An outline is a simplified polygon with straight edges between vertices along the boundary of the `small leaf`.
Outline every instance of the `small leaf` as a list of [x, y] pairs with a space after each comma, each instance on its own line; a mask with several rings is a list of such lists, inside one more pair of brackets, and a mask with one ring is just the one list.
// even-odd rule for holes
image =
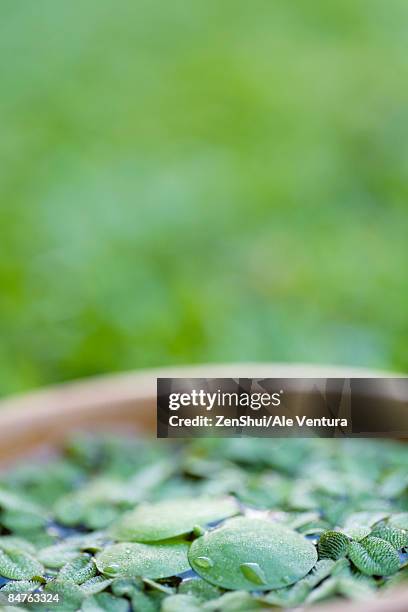
[[60, 602], [56, 604], [59, 610], [70, 612], [79, 610], [84, 597], [84, 595], [80, 587], [71, 581], [62, 581], [55, 579], [47, 583], [44, 588], [44, 592], [60, 596]]
[[58, 575], [58, 580], [71, 580], [77, 584], [81, 584], [90, 579], [96, 575], [96, 567], [92, 558], [87, 554], [83, 554], [68, 562], [68, 563], [63, 566]]
[[317, 562], [316, 565], [307, 576], [296, 583], [291, 587], [274, 590], [267, 594], [261, 601], [275, 606], [286, 607], [296, 607], [303, 603], [309, 594], [317, 585], [330, 576], [337, 563], [330, 559], [324, 559]]
[[199, 575], [213, 584], [228, 589], [251, 590], [267, 590], [287, 586], [295, 582], [307, 574], [317, 561], [317, 555], [315, 547], [301, 535], [280, 525], [261, 519], [236, 518], [228, 521], [218, 528], [208, 532], [193, 542], [189, 552], [189, 558], [191, 565]]
[[388, 521], [388, 525], [395, 528], [402, 529], [408, 531], [408, 512], [401, 512], [403, 513], [399, 513], [391, 515]]
[[31, 555], [35, 555], [36, 551], [35, 547], [31, 543], [26, 541], [25, 539], [13, 536], [0, 536], [0, 548], [5, 552], [18, 550], [27, 553]]
[[145, 612], [157, 612], [158, 607], [153, 599], [149, 597], [146, 593], [139, 591], [135, 591], [131, 597], [132, 610], [136, 611]]
[[185, 580], [184, 579], [177, 589], [180, 594], [189, 594], [194, 596], [202, 601], [206, 601], [212, 599], [218, 598], [220, 596], [221, 592], [219, 588], [202, 579], [198, 577], [196, 577], [189, 579]]
[[178, 540], [152, 544], [132, 543], [122, 543], [109, 546], [96, 556], [96, 564], [100, 572], [109, 577], [126, 576], [138, 576], [156, 579], [172, 576], [188, 570], [189, 566], [187, 557], [188, 543]]
[[342, 533], [334, 531], [327, 531], [319, 538], [318, 547], [319, 558], [329, 558], [335, 560], [346, 556], [349, 545], [349, 539]]
[[384, 576], [390, 575], [398, 571], [400, 564], [398, 554], [391, 544], [379, 538], [369, 536], [361, 542], [351, 542], [349, 549], [349, 556], [355, 566], [364, 574], [369, 576], [373, 575]]
[[207, 612], [252, 612], [264, 608], [261, 602], [256, 600], [251, 594], [245, 591], [235, 591], [233, 592], [226, 593], [217, 599], [210, 600], [204, 604], [201, 609]]
[[101, 532], [93, 532], [95, 533], [71, 537], [61, 542], [41, 549], [38, 553], [39, 560], [48, 568], [58, 569], [77, 557], [81, 551], [88, 552], [97, 552], [101, 550], [106, 542], [106, 536]]
[[381, 524], [376, 525], [371, 534], [372, 536], [380, 538], [388, 542], [397, 550], [401, 549], [408, 546], [408, 532], [404, 530], [389, 526], [384, 523], [379, 523]]
[[185, 594], [177, 594], [166, 597], [163, 601], [161, 608], [161, 612], [198, 612], [202, 611], [199, 600], [195, 597], [191, 595]]
[[117, 597], [109, 593], [102, 593], [88, 598], [82, 603], [81, 612], [128, 612], [129, 608], [129, 603], [127, 599]]
[[238, 513], [238, 507], [235, 501], [230, 498], [211, 499], [205, 498], [168, 500], [154, 504], [144, 504], [139, 506], [134, 510], [125, 514], [111, 530], [114, 538], [123, 541], [153, 542], [171, 538], [191, 532], [197, 524], [206, 524], [226, 518]]
[[104, 577], [99, 575], [91, 578], [82, 583], [80, 586], [82, 593], [88, 596], [97, 594], [103, 591], [109, 587], [112, 583], [112, 579], [107, 579]]
[[120, 596], [131, 597], [134, 592], [139, 590], [143, 588], [143, 582], [141, 579], [131, 578], [117, 578], [112, 581], [111, 590], [115, 595]]
[[6, 553], [4, 549], [0, 549], [0, 575], [13, 580], [21, 580], [34, 578], [43, 575], [44, 569], [42, 565], [30, 554], [17, 549], [8, 548]]
[[8, 593], [12, 593], [16, 594], [21, 593], [30, 593], [35, 591], [42, 586], [43, 583], [39, 581], [23, 580], [18, 580], [16, 581], [12, 581], [6, 584], [0, 591], [1, 595]]

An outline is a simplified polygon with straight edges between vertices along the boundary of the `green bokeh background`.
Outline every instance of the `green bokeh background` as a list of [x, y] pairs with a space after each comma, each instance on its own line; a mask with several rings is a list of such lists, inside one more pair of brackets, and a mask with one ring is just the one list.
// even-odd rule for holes
[[2, 0], [0, 7], [1, 135], [0, 394], [97, 373], [170, 364], [263, 360], [359, 365], [408, 371], [407, 263], [408, 127], [407, 0], [297, 0], [108, 1]]

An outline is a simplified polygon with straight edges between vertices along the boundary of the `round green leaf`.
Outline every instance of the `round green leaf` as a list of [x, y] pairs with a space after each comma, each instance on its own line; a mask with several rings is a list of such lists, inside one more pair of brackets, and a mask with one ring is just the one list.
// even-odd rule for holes
[[227, 589], [254, 590], [265, 590], [281, 588], [294, 583], [303, 577], [310, 571], [317, 561], [317, 553], [315, 547], [301, 535], [294, 531], [265, 520], [239, 517], [228, 521], [223, 526], [207, 533], [193, 542], [189, 552], [189, 561], [196, 572], [211, 583]]
[[154, 504], [142, 504], [132, 511], [126, 513], [110, 531], [116, 539], [122, 541], [153, 542], [167, 539], [191, 532], [195, 526], [209, 523], [233, 516], [239, 512], [236, 502], [230, 498], [212, 499], [205, 497], [193, 499], [181, 499], [165, 501]]
[[162, 543], [149, 544], [137, 543], [120, 543], [109, 546], [96, 556], [96, 564], [100, 572], [109, 577], [126, 576], [138, 576], [155, 579], [169, 577], [188, 570], [189, 566], [187, 555], [189, 544], [183, 541], [173, 541]]

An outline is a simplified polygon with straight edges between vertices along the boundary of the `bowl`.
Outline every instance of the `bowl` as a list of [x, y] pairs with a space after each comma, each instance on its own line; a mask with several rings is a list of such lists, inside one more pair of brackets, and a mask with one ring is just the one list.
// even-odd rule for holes
[[[71, 430], [106, 431], [124, 431], [154, 435], [156, 424], [156, 377], [177, 377], [192, 378], [215, 377], [242, 377], [315, 378], [356, 377], [360, 378], [383, 377], [392, 378], [399, 375], [362, 369], [303, 365], [269, 364], [241, 364], [237, 365], [215, 365], [160, 369], [97, 377], [81, 381], [68, 383], [0, 400], [0, 465], [3, 469], [45, 447], [57, 447]], [[369, 610], [373, 612], [406, 612], [408, 608], [408, 587], [388, 592], [368, 602], [335, 602], [306, 609], [324, 612], [357, 612]]]

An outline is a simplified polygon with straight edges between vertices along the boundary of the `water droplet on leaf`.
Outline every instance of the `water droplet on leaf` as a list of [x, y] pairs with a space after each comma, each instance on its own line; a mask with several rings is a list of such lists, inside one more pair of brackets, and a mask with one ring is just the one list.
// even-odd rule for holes
[[240, 565], [240, 569], [245, 578], [249, 580], [255, 584], [262, 585], [266, 583], [265, 575], [258, 563], [244, 563]]
[[209, 568], [213, 566], [214, 564], [212, 560], [208, 557], [203, 556], [201, 557], [197, 557], [195, 560], [195, 564], [202, 568]]

